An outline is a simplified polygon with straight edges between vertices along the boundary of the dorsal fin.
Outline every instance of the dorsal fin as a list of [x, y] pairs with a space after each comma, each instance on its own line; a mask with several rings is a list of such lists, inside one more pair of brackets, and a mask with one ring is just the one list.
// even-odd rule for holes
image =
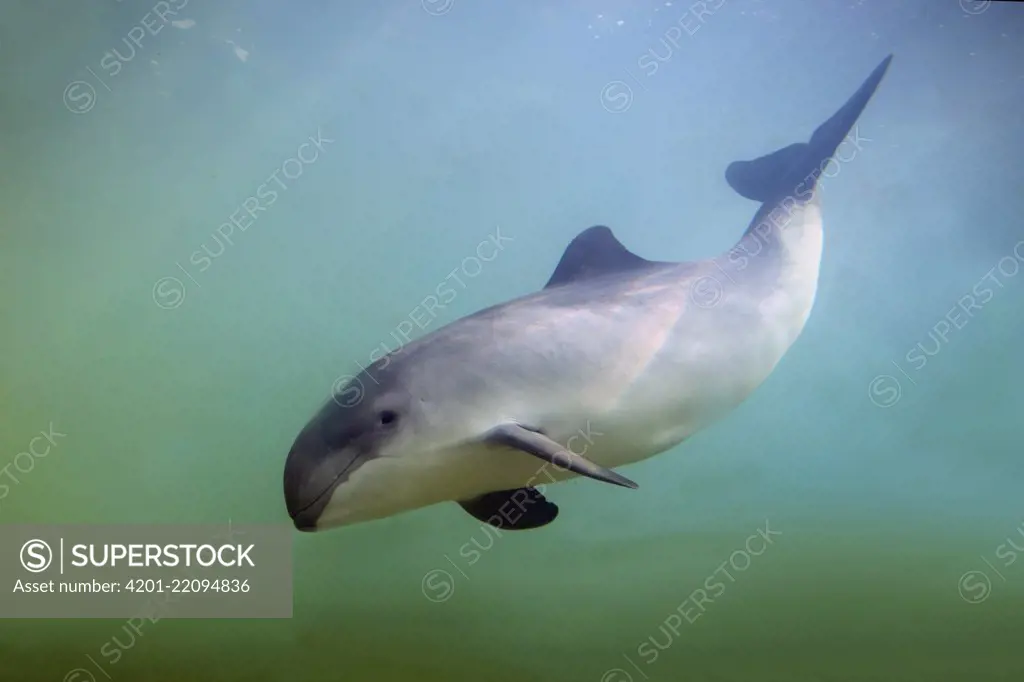
[[567, 247], [554, 272], [544, 288], [548, 288], [612, 273], [648, 267], [654, 263], [635, 255], [619, 242], [607, 226], [593, 226], [577, 235]]

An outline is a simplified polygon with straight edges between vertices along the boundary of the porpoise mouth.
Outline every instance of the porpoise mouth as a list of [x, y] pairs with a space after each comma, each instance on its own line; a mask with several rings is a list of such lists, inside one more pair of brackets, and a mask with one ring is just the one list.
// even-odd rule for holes
[[313, 513], [307, 513], [322, 499], [331, 491], [337, 478], [320, 493], [310, 502], [306, 505], [295, 511], [289, 511], [289, 515], [293, 522], [297, 530], [305, 532], [312, 532], [316, 530], [316, 522], [320, 515], [325, 504], [317, 507]]
[[359, 456], [353, 456], [343, 469], [332, 477], [308, 502], [297, 507], [294, 503], [303, 499], [303, 490], [309, 483], [308, 478], [294, 470], [301, 465], [293, 449], [286, 467], [285, 483], [286, 491], [286, 501], [289, 516], [292, 520], [297, 530], [305, 532], [316, 532], [316, 524], [330, 500], [330, 495], [350, 472], [358, 460]]

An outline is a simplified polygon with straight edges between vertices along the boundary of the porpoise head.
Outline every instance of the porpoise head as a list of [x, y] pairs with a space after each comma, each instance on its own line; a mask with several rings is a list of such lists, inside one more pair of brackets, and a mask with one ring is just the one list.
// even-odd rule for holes
[[287, 510], [298, 530], [313, 531], [345, 524], [374, 514], [372, 498], [364, 494], [361, 507], [339, 508], [340, 497], [348, 497], [354, 482], [372, 468], [387, 469], [391, 462], [401, 457], [422, 419], [419, 402], [388, 372], [386, 381], [381, 383], [371, 367], [335, 390], [333, 395], [297, 436], [287, 457], [284, 474], [284, 491]]
[[[435, 357], [426, 363], [416, 349], [408, 347], [373, 364], [343, 385], [336, 386], [332, 396], [296, 437], [285, 462], [284, 491], [287, 510], [298, 530], [317, 531], [374, 519], [444, 501], [453, 488], [444, 482], [459, 471], [452, 463], [464, 445], [476, 443], [482, 430], [472, 388], [455, 376], [461, 372]], [[459, 391], [444, 391], [457, 382]]]

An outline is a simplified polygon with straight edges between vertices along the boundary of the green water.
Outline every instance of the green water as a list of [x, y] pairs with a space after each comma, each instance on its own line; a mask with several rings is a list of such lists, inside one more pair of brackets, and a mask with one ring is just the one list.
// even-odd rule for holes
[[[72, 7], [10, 2], [0, 8], [0, 166], [1, 467], [52, 425], [56, 445], [0, 487], [0, 523], [288, 523], [280, 483], [287, 448], [339, 377], [355, 370], [455, 270], [454, 297], [427, 329], [542, 286], [571, 237], [591, 224], [608, 223], [631, 249], [651, 259], [696, 259], [728, 248], [756, 210], [722, 182], [724, 165], [805, 138], [890, 50], [897, 59], [860, 125], [865, 148], [825, 184], [826, 245], [816, 309], [802, 337], [765, 385], [735, 412], [678, 448], [628, 469], [638, 492], [577, 480], [547, 490], [562, 512], [551, 527], [495, 538], [453, 503], [318, 535], [294, 534], [294, 618], [262, 621], [161, 619], [130, 635], [123, 620], [0, 620], [0, 680], [367, 680], [766, 680], [1020, 680], [1024, 671], [1024, 561], [1009, 543], [1024, 547], [1023, 384], [1024, 284], [1013, 249], [1023, 238], [1020, 153], [1024, 139], [1024, 8], [1004, 3], [824, 3], [727, 1], [666, 57], [661, 40], [687, 9], [662, 3], [597, 8], [583, 1], [490, 7], [390, 1], [359, 9], [269, 2], [187, 3], [168, 24], [110, 76], [100, 62], [155, 7], [149, 2], [95, 0]], [[269, 187], [278, 195], [219, 252], [213, 232]], [[628, 112], [602, 108], [602, 87], [617, 79], [634, 84]], [[498, 229], [507, 241], [492, 261], [465, 264]], [[312, 137], [298, 177], [272, 180]], [[637, 62], [652, 47], [664, 55], [656, 74], [646, 75]], [[967, 317], [954, 312], [965, 294], [981, 302]]]

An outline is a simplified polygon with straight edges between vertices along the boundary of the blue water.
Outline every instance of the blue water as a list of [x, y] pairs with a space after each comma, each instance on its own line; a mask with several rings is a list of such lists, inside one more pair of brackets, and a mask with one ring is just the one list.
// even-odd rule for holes
[[[1024, 459], [1021, 455], [1024, 222], [1024, 6], [1007, 2], [730, 0], [687, 3], [391, 1], [373, 3], [91, 0], [87, 3], [7, 3], [0, 7], [0, 312], [2, 316], [0, 466], [9, 466], [41, 430], [65, 433], [46, 457], [28, 459], [0, 492], [0, 523], [288, 523], [280, 486], [284, 458], [295, 435], [343, 376], [404, 328], [419, 303], [456, 272], [455, 296], [427, 330], [543, 286], [571, 238], [591, 224], [608, 224], [631, 250], [653, 260], [701, 259], [731, 247], [757, 208], [724, 183], [725, 166], [807, 138], [888, 52], [896, 55], [889, 73], [859, 122], [857, 152], [824, 182], [825, 248], [816, 308], [803, 335], [767, 382], [733, 414], [673, 450], [623, 471], [641, 486], [633, 493], [575, 479], [547, 491], [563, 513], [546, 529], [496, 538], [452, 503], [323, 534], [294, 537], [294, 617], [265, 621], [161, 620], [131, 637], [120, 620], [6, 620], [0, 623], [0, 680], [578, 680], [585, 682], [668, 680], [1018, 680], [1024, 672], [1024, 560]], [[473, 263], [477, 246], [500, 233], [505, 242], [492, 261]], [[100, 652], [117, 637], [118, 661]]]

